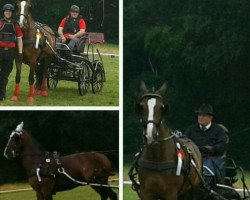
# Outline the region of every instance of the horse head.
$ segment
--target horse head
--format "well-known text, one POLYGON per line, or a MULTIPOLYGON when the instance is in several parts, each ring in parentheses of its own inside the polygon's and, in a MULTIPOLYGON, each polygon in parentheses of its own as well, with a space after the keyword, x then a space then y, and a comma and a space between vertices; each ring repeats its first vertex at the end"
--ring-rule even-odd
POLYGON ((4 152, 4 156, 8 159, 15 159, 20 152, 22 148, 23 144, 22 143, 22 135, 24 134, 23 129, 23 122, 21 122, 13 132, 12 130, 11 136, 10 134, 9 140, 5 148, 4 152))
POLYGON ((17 14, 19 18, 19 23, 21 28, 25 27, 25 26, 27 23, 27 17, 28 17, 30 13, 30 9, 31 5, 30 0, 22 0, 24 1, 19 0, 17 4, 17 14))
POLYGON ((166 107, 163 101, 163 97, 167 89, 167 86, 165 82, 157 91, 154 91, 154 89, 151 91, 148 90, 144 82, 142 82, 140 87, 140 91, 142 95, 139 103, 138 104, 138 110, 140 114, 144 129, 144 135, 146 140, 148 144, 151 144, 158 136, 159 138, 159 129, 160 125, 162 122, 163 113, 166 109, 166 107))

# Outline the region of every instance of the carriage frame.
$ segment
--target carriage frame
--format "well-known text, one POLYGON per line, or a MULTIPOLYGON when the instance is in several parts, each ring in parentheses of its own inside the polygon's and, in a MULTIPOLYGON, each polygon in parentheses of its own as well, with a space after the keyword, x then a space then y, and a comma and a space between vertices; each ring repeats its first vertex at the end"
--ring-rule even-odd
POLYGON ((101 55, 98 49, 94 52, 94 43, 87 43, 88 35, 89 34, 85 34, 80 40, 78 51, 74 52, 65 44, 61 43, 56 43, 55 57, 48 69, 48 75, 47 84, 49 89, 55 89, 57 86, 59 81, 63 80, 66 81, 77 82, 78 86, 78 91, 80 95, 84 95, 88 92, 91 87, 93 93, 97 93, 102 92, 103 84, 106 80, 105 72, 103 64, 103 60, 101 55))

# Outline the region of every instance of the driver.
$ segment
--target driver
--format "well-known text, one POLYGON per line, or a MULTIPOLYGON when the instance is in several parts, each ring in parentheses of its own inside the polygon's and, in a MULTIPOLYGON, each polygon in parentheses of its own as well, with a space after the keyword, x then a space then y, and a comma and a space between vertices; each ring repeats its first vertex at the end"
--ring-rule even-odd
POLYGON ((80 8, 76 5, 72 5, 70 9, 70 14, 64 18, 62 20, 60 24, 58 29, 58 33, 61 39, 62 43, 68 43, 68 47, 72 50, 74 50, 76 49, 81 37, 83 37, 84 34, 86 30, 86 24, 84 20, 80 14, 79 16, 80 8))
POLYGON ((188 128, 185 135, 193 141, 198 147, 203 157, 204 173, 205 182, 210 185, 214 182, 218 182, 222 179, 221 172, 223 167, 225 155, 226 150, 229 139, 227 133, 227 129, 220 125, 213 123, 214 114, 212 105, 207 104, 203 104, 196 112, 198 115, 198 123, 188 128))
POLYGON ((13 62, 15 57, 15 55, 20 62, 22 59, 22 52, 23 44, 22 40, 23 34, 20 27, 17 23, 12 20, 12 16, 14 11, 14 6, 11 4, 5 4, 3 7, 4 14, 4 18, 0 20, 0 101, 4 100, 6 96, 6 87, 8 82, 8 78, 13 68, 13 62), (16 53, 16 41, 17 43, 18 56, 16 53))

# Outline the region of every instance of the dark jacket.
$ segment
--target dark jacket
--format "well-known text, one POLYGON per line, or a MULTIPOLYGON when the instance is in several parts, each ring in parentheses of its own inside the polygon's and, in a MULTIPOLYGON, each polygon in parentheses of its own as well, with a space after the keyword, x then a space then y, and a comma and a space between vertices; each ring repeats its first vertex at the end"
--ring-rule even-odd
POLYGON ((188 128, 185 134, 185 135, 193 141, 199 148, 200 149, 203 156, 217 156, 222 155, 225 153, 227 145, 229 141, 229 139, 226 131, 221 126, 214 123, 212 123, 211 127, 207 130, 206 131, 202 131, 199 126, 199 124, 197 124, 188 128), (213 148, 213 152, 204 152, 203 149, 205 145, 212 146, 213 148))
POLYGON ((82 18, 79 14, 78 18, 74 19, 68 16, 66 18, 66 23, 63 30, 64 35, 65 33, 76 34, 78 32, 79 32, 80 29, 79 24, 80 19, 82 19, 82 18))

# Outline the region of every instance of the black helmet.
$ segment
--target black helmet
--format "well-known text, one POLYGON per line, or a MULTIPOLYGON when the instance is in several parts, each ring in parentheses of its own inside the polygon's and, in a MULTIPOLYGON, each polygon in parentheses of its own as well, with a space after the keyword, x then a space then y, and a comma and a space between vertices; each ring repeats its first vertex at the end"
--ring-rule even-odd
POLYGON ((14 6, 11 4, 5 4, 3 7, 3 11, 9 10, 14 11, 14 6))
POLYGON ((75 12, 79 13, 80 9, 77 5, 72 5, 70 9, 71 12, 75 12))

